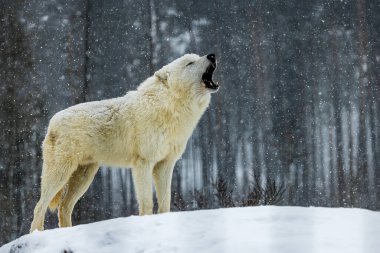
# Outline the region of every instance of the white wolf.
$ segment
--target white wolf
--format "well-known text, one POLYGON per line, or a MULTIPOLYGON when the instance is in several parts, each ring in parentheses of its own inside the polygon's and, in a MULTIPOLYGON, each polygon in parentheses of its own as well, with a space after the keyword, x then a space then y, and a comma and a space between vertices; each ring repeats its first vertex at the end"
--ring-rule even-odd
POLYGON ((54 115, 50 121, 47 133, 43 143, 43 166, 41 180, 41 196, 34 210, 34 217, 31 227, 31 231, 43 229, 45 214, 48 207, 52 210, 58 209, 59 227, 71 226, 71 214, 76 203, 89 187, 100 165, 108 165, 132 168, 132 172, 139 208, 139 215, 152 214, 153 203, 152 190, 152 180, 154 180, 160 213, 170 211, 170 192, 173 167, 184 151, 187 142, 201 116, 209 105, 211 93, 217 91, 219 86, 213 82, 212 76, 216 66, 216 59, 214 54, 205 55, 201 57, 195 54, 186 54, 160 69, 140 85, 137 90, 128 92, 125 96, 117 98, 80 104, 61 111, 54 115))

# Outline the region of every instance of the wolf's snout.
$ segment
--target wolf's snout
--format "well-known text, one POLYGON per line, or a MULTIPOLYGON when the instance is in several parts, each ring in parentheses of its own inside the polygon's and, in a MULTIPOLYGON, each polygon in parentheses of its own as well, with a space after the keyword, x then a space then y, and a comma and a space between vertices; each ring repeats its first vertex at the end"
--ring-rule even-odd
POLYGON ((208 54, 207 57, 208 61, 209 59, 214 65, 216 63, 216 59, 215 54, 208 54))

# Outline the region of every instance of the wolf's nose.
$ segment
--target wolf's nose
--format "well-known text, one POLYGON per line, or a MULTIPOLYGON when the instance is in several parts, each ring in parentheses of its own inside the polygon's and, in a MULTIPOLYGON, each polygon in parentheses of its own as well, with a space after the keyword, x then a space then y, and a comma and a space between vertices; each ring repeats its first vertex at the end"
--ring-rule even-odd
POLYGON ((217 62, 216 61, 215 54, 208 54, 207 56, 207 60, 208 59, 213 63, 217 62))

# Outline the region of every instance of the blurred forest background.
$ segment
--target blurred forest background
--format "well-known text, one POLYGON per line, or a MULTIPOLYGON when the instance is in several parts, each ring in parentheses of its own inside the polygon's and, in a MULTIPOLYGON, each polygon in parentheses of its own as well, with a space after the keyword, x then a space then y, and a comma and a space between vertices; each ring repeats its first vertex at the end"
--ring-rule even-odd
MULTIPOLYGON (((213 95, 212 102, 188 144, 186 152, 176 166, 173 179, 173 210, 187 210, 218 207, 268 204, 308 206, 359 207, 380 211, 380 0, 291 0, 285 1, 241 0, 224 1, 126 0, 0 0, 0 245, 29 231, 34 206, 39 196, 39 179, 41 172, 41 145, 50 117, 58 111, 78 103, 122 96, 163 65, 186 53, 192 52, 200 54, 216 53, 219 63, 215 78, 222 85, 220 91, 213 95)), ((137 213, 130 170, 101 168, 91 187, 74 209, 74 224, 90 222, 137 213)), ((49 214, 46 227, 57 227, 56 215, 49 214)))

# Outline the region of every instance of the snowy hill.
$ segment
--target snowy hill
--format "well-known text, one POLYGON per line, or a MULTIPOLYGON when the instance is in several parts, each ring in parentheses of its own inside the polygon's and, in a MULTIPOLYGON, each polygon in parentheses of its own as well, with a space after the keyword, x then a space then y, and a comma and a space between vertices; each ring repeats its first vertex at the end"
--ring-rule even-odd
POLYGON ((127 252, 131 253, 144 252, 171 253, 169 252, 190 253, 200 252, 215 253, 227 252, 238 253, 248 252, 253 253, 296 253, 315 252, 332 253, 345 252, 370 253, 380 252, 380 213, 361 209, 282 207, 267 206, 259 207, 236 208, 170 213, 166 214, 140 217, 135 216, 115 219, 69 228, 49 230, 42 232, 36 231, 7 244, 0 248, 0 253, 16 252, 21 253, 26 252, 51 253, 58 252, 87 253, 127 252))

